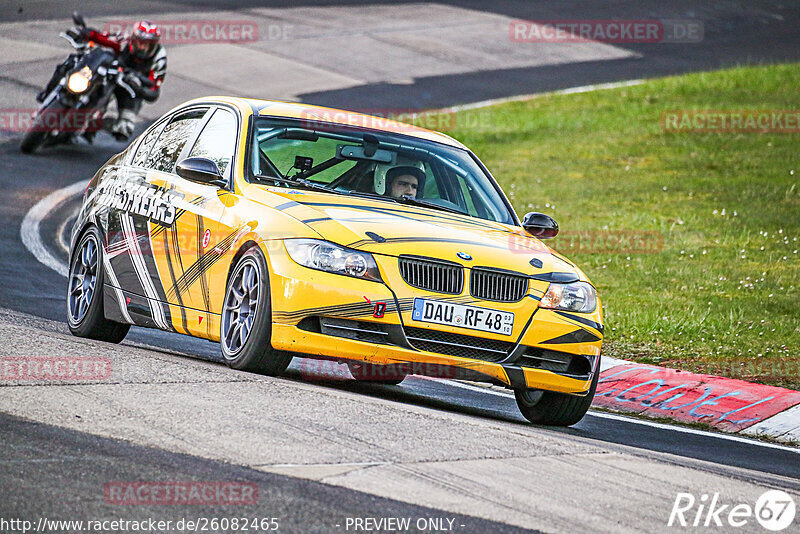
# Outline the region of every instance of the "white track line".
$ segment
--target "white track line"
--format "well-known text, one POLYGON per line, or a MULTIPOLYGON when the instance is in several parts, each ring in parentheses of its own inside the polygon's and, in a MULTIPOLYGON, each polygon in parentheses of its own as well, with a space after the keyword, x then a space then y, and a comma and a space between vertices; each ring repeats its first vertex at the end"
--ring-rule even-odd
POLYGON ((82 180, 71 185, 54 191, 35 204, 26 214, 22 222, 20 230, 21 240, 25 246, 36 258, 40 262, 64 277, 68 276, 68 264, 53 256, 44 244, 40 234, 40 224, 47 215, 61 204, 70 198, 83 192, 87 184, 87 180, 82 180))
POLYGON ((641 79, 627 81, 598 84, 570 88, 548 92, 485 100, 478 102, 444 108, 432 111, 429 113, 452 113, 460 111, 483 108, 499 104, 514 102, 523 102, 543 97, 554 95, 563 95, 583 93, 639 85, 645 81, 641 79))
POLYGON ((712 432, 681 426, 673 425, 629 417, 606 412, 590 411, 586 414, 596 417, 633 423, 678 432, 716 438, 770 448, 777 449, 800 454, 800 448, 794 447, 756 440, 736 435, 712 432))

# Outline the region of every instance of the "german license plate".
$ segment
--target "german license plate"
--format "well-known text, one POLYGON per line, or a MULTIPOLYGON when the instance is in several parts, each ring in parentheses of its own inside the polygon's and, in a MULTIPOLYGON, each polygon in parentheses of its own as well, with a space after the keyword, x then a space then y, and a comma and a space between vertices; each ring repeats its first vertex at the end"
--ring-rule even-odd
POLYGON ((514 313, 509 312, 419 298, 415 298, 412 315, 412 320, 447 325, 506 335, 511 335, 513 330, 514 313))

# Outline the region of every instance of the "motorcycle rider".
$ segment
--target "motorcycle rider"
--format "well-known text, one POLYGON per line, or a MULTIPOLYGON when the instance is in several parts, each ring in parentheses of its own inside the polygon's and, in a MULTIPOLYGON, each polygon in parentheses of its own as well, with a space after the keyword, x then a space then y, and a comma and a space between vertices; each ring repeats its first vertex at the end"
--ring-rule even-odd
MULTIPOLYGON (((141 108, 143 100, 152 103, 160 97, 160 89, 166 74, 166 52, 160 42, 160 31, 157 25, 143 19, 134 25, 131 35, 127 38, 83 27, 72 28, 68 33, 72 39, 90 41, 113 50, 117 55, 118 60, 125 71, 125 80, 133 88, 137 98, 132 98, 128 92, 119 86, 114 91, 118 109, 118 117, 110 132, 120 141, 129 139, 135 126, 135 120, 141 108)), ((66 73, 76 56, 72 55, 67 61, 57 67, 55 73, 45 89, 37 97, 37 101, 42 102, 66 73)), ((91 142, 94 135, 93 131, 83 135, 91 142)))

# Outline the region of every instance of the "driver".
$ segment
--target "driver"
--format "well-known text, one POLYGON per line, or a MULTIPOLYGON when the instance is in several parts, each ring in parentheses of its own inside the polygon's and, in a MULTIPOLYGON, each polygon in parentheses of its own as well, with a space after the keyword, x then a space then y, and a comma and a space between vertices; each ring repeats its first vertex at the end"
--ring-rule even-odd
POLYGON ((418 192, 424 188, 425 174, 421 169, 413 166, 400 166, 389 169, 386 173, 386 181, 387 183, 385 195, 397 198, 407 195, 413 198, 417 198, 418 192))

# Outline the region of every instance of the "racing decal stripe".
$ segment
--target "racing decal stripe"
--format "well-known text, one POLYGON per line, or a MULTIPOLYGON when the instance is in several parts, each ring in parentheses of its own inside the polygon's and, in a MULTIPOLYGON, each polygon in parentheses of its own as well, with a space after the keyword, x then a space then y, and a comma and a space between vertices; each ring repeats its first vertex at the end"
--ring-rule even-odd
POLYGON ((179 245, 179 236, 177 226, 173 225, 170 227, 172 237, 171 242, 173 249, 174 256, 178 258, 178 261, 180 265, 180 270, 182 274, 185 271, 182 260, 182 257, 179 245))
POLYGON ((554 310, 555 313, 562 316, 577 322, 588 326, 593 328, 597 330, 601 333, 605 330, 603 325, 584 317, 578 316, 564 311, 554 310))
POLYGON ((105 248, 105 252, 110 255, 114 256, 118 254, 126 251, 128 245, 126 240, 121 240, 110 244, 109 246, 105 248))
POLYGON ((119 286, 119 282, 114 272, 109 259, 106 254, 102 254, 106 277, 107 276, 110 283, 106 285, 113 290, 118 301, 120 310, 125 320, 132 324, 134 323, 128 311, 125 298, 119 286))
POLYGON ((575 273, 565 272, 558 272, 554 271, 547 273, 541 273, 533 275, 529 275, 529 278, 533 280, 560 283, 570 283, 579 281, 579 277, 575 273))
POLYGON ((207 269, 214 265, 230 247, 238 236, 240 231, 236 230, 218 243, 210 250, 202 254, 194 263, 184 270, 183 274, 177 279, 174 286, 170 290, 167 298, 175 298, 175 292, 184 292, 188 291, 189 287, 196 282, 207 269))
MULTIPOLYGON (((480 243, 468 240, 460 240, 444 238, 426 237, 419 236, 421 237, 409 237, 387 238, 385 239, 385 243, 421 243, 425 242, 446 243, 476 246, 486 248, 498 249, 503 250, 507 250, 507 247, 503 246, 495 245, 488 243, 480 243)), ((361 245, 368 244, 374 244, 374 240, 360 240, 347 245, 347 246, 351 248, 361 245)))
MULTIPOLYGON (((172 285, 170 289, 174 288, 176 283, 176 278, 171 255, 170 252, 170 245, 169 241, 170 235, 165 232, 163 234, 165 257, 169 272, 172 285)), ((176 292, 176 296, 181 316, 181 322, 184 333, 188 333, 188 325, 186 313, 184 306, 183 300, 180 293, 176 292)))
MULTIPOLYGON (((278 311, 273 311, 273 318, 285 321, 298 321, 308 316, 319 315, 327 315, 339 317, 347 317, 372 316, 374 309, 374 303, 369 303, 365 302, 360 302, 303 309, 286 312, 278 311)), ((398 299, 396 303, 387 299, 385 313, 406 312, 413 310, 413 305, 414 297, 408 297, 410 298, 398 299)), ((473 303, 478 302, 468 296, 449 297, 437 298, 437 300, 458 303, 473 303)))
MULTIPOLYGON (((188 210, 181 208, 176 211, 175 216, 172 225, 170 225, 174 227, 175 223, 188 210)), ((205 201, 205 197, 198 197, 188 202, 191 204, 200 206, 205 201)), ((159 224, 153 232, 153 235, 156 236, 165 231, 167 227, 161 224, 159 224)))
POLYGON ((128 256, 131 258, 135 272, 142 286, 148 301, 155 323, 161 328, 165 330, 171 330, 167 323, 163 307, 154 286, 143 259, 132 217, 127 213, 120 213, 120 218, 124 231, 125 239, 129 240, 129 248, 131 252, 128 256))
MULTIPOLYGON (((273 319, 279 318, 285 320, 299 320, 307 316, 316 315, 355 316, 359 316, 372 315, 374 307, 375 306, 366 302, 355 302, 357 303, 310 308, 288 312, 273 311, 273 319)), ((386 312, 389 312, 389 307, 392 303, 387 302, 387 308, 386 312)))
POLYGON ((579 343, 583 343, 600 341, 601 338, 587 330, 582 328, 545 341, 539 342, 542 344, 558 344, 579 343))
POLYGON ((302 202, 303 205, 311 206, 342 207, 370 212, 389 212, 401 218, 417 221, 421 218, 437 219, 451 223, 457 223, 462 225, 479 227, 499 231, 497 227, 488 222, 482 222, 478 219, 466 219, 457 215, 440 212, 428 213, 430 212, 414 212, 413 214, 406 210, 387 206, 372 206, 368 205, 364 206, 345 203, 323 202, 309 202, 302 202))
MULTIPOLYGON (((207 266, 206 268, 199 270, 199 275, 201 287, 201 292, 203 299, 205 310, 210 310, 210 303, 208 283, 206 275, 207 266)), ((196 223, 197 233, 197 261, 199 262, 204 255, 202 246, 204 231, 203 217, 198 214, 196 216, 197 225, 196 223)))
POLYGON ((291 200, 273 207, 273 209, 280 211, 296 206, 301 205, 300 203, 291 200))

